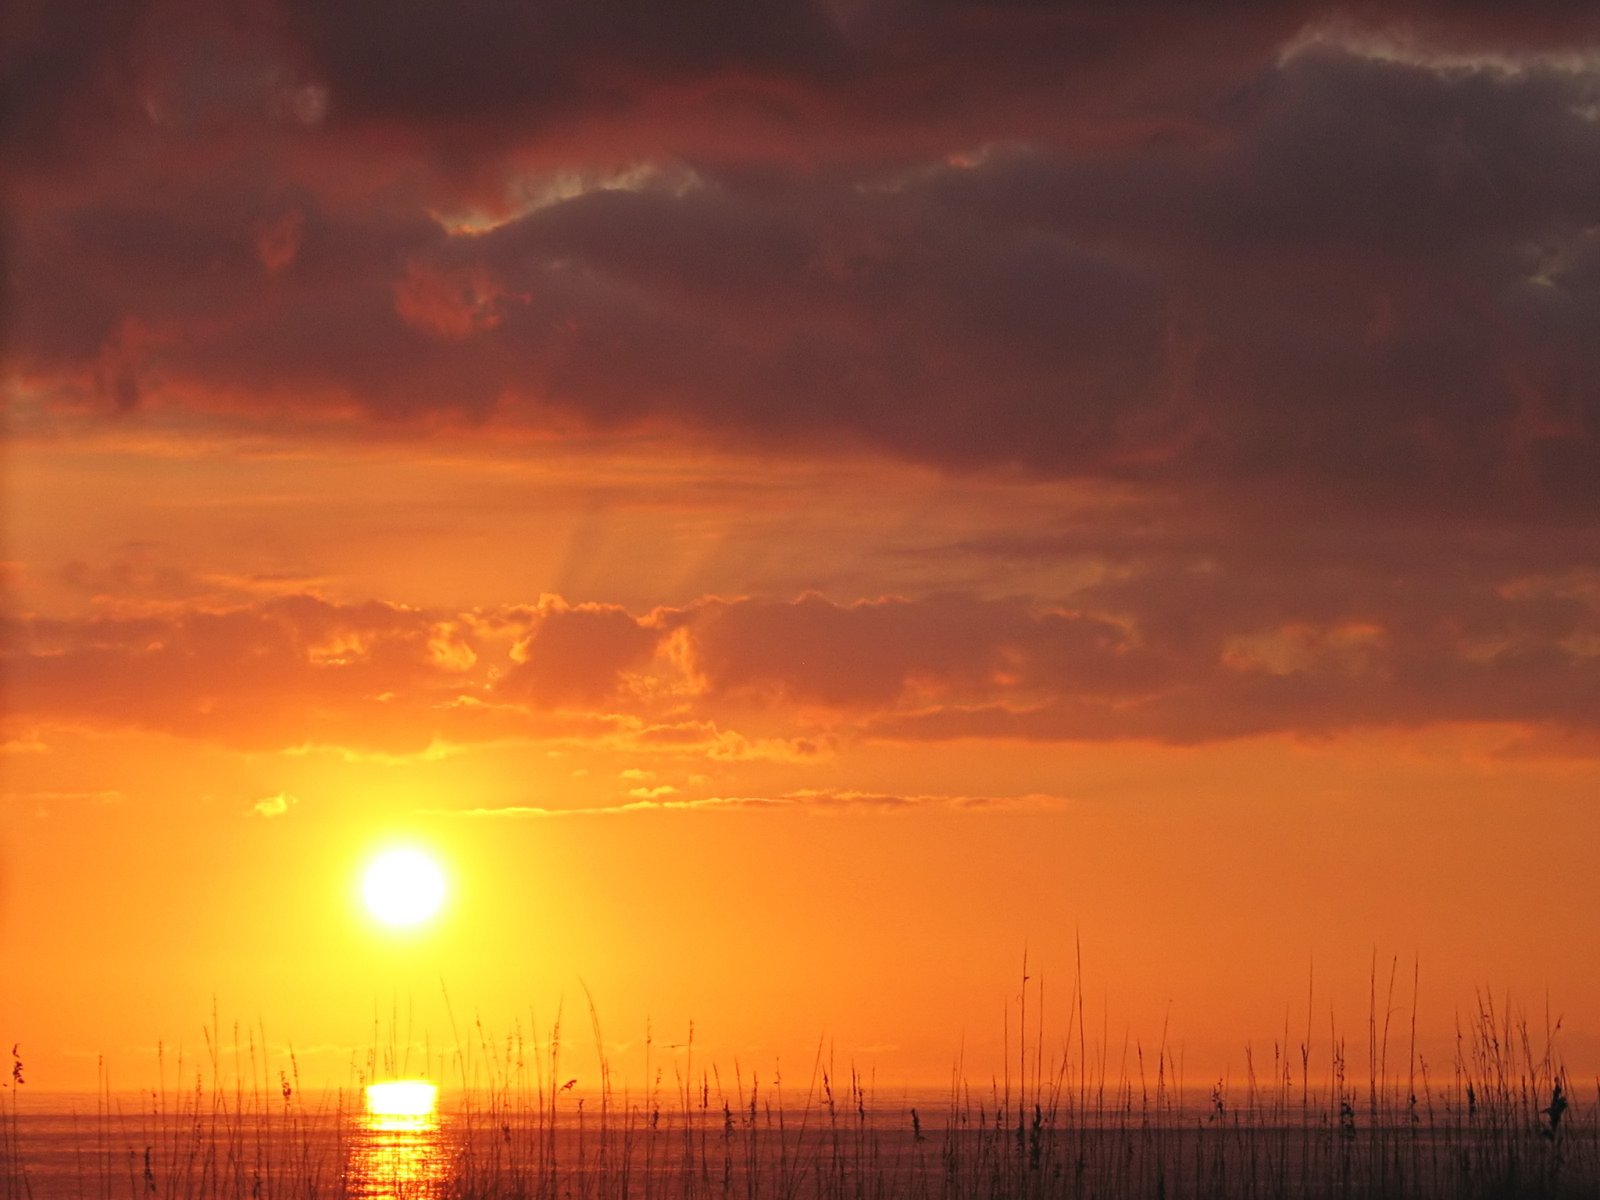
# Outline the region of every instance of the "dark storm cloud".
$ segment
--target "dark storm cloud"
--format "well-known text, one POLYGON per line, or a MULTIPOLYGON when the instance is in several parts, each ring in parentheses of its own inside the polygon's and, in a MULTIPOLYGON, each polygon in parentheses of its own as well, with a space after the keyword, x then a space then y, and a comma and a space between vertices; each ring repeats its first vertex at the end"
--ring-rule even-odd
POLYGON ((721 72, 743 71, 762 76, 817 77, 839 69, 842 52, 837 32, 822 6, 808 3, 748 4, 733 0, 702 0, 686 5, 663 5, 644 0, 525 2, 518 0, 469 0, 444 6, 427 0, 398 0, 377 10, 360 5, 328 5, 309 0, 288 0, 282 5, 290 33, 337 86, 341 108, 354 120, 373 118, 432 124, 549 120, 595 104, 634 105, 651 86, 674 81, 698 81, 721 72))
POLYGON ((21 186, 11 216, 14 357, 28 374, 132 408, 147 393, 352 404, 383 418, 436 409, 609 426, 662 417, 735 439, 797 449, 846 442, 963 470, 1016 464, 1038 473, 1248 481, 1378 503, 1593 508, 1600 397, 1595 212, 1600 210, 1597 80, 1585 34, 1544 13, 1523 59, 1505 58, 1506 30, 1418 8, 1411 41, 1383 41, 1380 26, 1325 25, 1316 11, 1143 6, 1114 20, 1098 5, 822 8, 619 4, 508 5, 466 6, 240 8, 230 22, 166 5, 108 22, 92 53, 61 15, 25 13, 35 57, 12 56, 11 80, 68 147, 117 119, 124 142, 74 187, 21 186), (499 214, 492 233, 450 237, 429 212, 465 211, 475 195, 499 214), (254 67, 231 91, 184 57, 183 46, 254 67), (1210 44, 1233 32, 1227 77, 1180 46, 1210 44), (673 106, 728 89, 724 123, 673 106), (304 89, 326 89, 328 110, 282 119, 304 89), (435 174, 423 143, 444 138, 460 161, 435 174), (588 153, 568 134, 604 128, 588 153), (126 105, 94 108, 123 81, 126 105))
POLYGON ((73 4, 58 4, 45 0, 21 0, 6 7, 0 26, 6 36, 0 39, 0 126, 13 164, 19 159, 36 163, 80 150, 81 125, 100 122, 87 119, 85 110, 113 108, 106 93, 113 91, 118 57, 125 53, 145 6, 133 0, 88 0, 73 4))
POLYGON ((987 171, 947 171, 935 185, 953 210, 983 213, 994 226, 1023 224, 1110 242, 1162 262, 1171 287, 1172 328, 1184 346, 1192 438, 1174 465, 1228 476, 1307 472, 1321 481, 1448 493, 1453 501, 1487 484, 1502 497, 1521 488, 1586 505, 1594 501, 1538 459, 1556 441, 1564 452, 1594 458, 1600 358, 1580 326, 1592 303, 1593 213, 1600 210, 1600 145, 1593 116, 1594 75, 1458 67, 1446 70, 1314 46, 1263 74, 1212 144, 1138 150, 1094 160, 1022 149, 1000 156, 987 171))

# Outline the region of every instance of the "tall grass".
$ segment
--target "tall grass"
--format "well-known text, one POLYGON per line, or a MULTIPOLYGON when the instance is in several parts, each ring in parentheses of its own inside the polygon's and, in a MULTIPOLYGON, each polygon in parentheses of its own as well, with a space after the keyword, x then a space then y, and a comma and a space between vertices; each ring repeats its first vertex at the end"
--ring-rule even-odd
POLYGON ((1392 1029, 1397 969, 1391 965, 1382 1004, 1375 962, 1363 1070, 1352 1070, 1350 1045, 1332 1024, 1319 1036, 1310 999, 1304 1036, 1275 1038, 1269 1051, 1246 1047, 1244 1077, 1190 1085, 1171 1046, 1089 1039, 1079 973, 1059 1040, 1046 1034, 1043 986, 1024 976, 998 1077, 978 1084, 957 1065, 943 1094, 885 1096, 851 1064, 839 1069, 823 1045, 801 1079, 702 1062, 693 1035, 666 1048, 647 1035, 645 1079, 635 1084, 615 1081, 592 1001, 587 1021, 599 1083, 581 1091, 567 1066, 562 1021, 494 1037, 477 1022, 427 1064, 452 1100, 436 1126, 380 1131, 361 1120, 360 1085, 410 1066, 394 1032, 352 1067, 351 1086, 326 1092, 301 1089, 295 1064, 272 1069, 261 1032, 235 1029, 226 1049, 214 1015, 199 1062, 160 1057, 157 1084, 134 1103, 112 1092, 107 1079, 73 1135, 75 1170, 37 1179, 18 1096, 24 1076, 16 1058, 0 1118, 0 1195, 6 1200, 347 1200, 373 1195, 422 1200, 1124 1200, 1416 1197, 1438 1200, 1600 1196, 1600 1090, 1578 1097, 1555 1051, 1556 1022, 1538 1032, 1486 992, 1458 1029, 1453 1057, 1442 1072, 1417 1051, 1414 974, 1409 1028, 1392 1029))

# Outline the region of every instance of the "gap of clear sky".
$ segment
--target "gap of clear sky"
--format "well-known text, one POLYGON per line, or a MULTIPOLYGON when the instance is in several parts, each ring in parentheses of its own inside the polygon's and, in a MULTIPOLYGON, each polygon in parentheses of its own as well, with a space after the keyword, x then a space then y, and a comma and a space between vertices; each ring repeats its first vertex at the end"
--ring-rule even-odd
POLYGON ((1181 1047, 1193 1075, 1244 1072, 1244 1049, 1312 1036, 1327 1063, 1330 1018, 1364 1047, 1371 983, 1408 1020, 1415 961, 1425 1048, 1441 1069, 1485 991, 1558 1037, 1578 1069, 1600 1067, 1600 237, 1600 24, 1586 5, 1074 3, 415 2, 23 3, 5 12, 4 706, 0 756, 0 1038, 20 1043, 32 1087, 149 1083, 158 1043, 197 1050, 214 1008, 334 1083, 393 1011, 448 1047, 449 1007, 498 1031, 584 1016, 586 985, 620 1069, 638 1070, 645 1031, 725 1064, 808 1066, 819 1040, 886 1080, 939 1081, 960 1053, 982 1078, 1017 1019, 1022 954, 1063 1024, 1082 942, 1087 1015, 1103 1041, 1181 1047), (450 881, 441 915, 413 930, 383 929, 358 906, 362 864, 397 843, 428 847, 450 881))

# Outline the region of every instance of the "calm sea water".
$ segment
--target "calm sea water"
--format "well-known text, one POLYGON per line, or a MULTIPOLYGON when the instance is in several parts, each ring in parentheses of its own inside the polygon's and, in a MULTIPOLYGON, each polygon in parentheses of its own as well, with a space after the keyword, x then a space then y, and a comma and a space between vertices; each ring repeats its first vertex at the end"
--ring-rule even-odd
POLYGON ((424 1200, 435 1193, 449 1161, 457 1118, 449 1112, 400 1122, 372 1117, 361 1110, 359 1097, 327 1097, 290 1109, 238 1112, 230 1105, 162 1109, 158 1101, 147 1095, 59 1095, 22 1102, 6 1118, 5 1145, 13 1159, 0 1191, 8 1200, 175 1200, 182 1197, 223 1196, 270 1200, 274 1197, 338 1196, 424 1200))
MULTIPOLYGON (((823 1101, 778 1112, 763 1101, 757 1113, 698 1096, 687 1119, 676 1096, 648 1106, 614 1100, 606 1113, 595 1095, 562 1094, 552 1120, 513 1105, 498 1114, 443 1104, 427 1117, 382 1117, 366 1113, 358 1091, 297 1097, 293 1105, 262 1104, 251 1096, 206 1096, 199 1102, 163 1101, 150 1093, 29 1095, 3 1116, 0 1197, 9 1200, 193 1200, 205 1197, 274 1200, 347 1197, 351 1200, 433 1200, 447 1176, 465 1163, 502 1182, 557 1160, 566 1174, 626 1168, 635 1175, 681 1171, 689 1137, 702 1162, 750 1170, 749 1151, 781 1153, 816 1144, 828 1122, 823 1101)), ((945 1093, 912 1092, 891 1103, 837 1112, 834 1124, 858 1137, 867 1131, 902 1155, 930 1140, 949 1101, 945 1093), (920 1140, 910 1110, 925 1124, 920 1140)))
POLYGON ((948 1092, 938 1089, 829 1110, 825 1098, 778 1109, 762 1099, 755 1108, 705 1095, 640 1104, 569 1093, 559 1095, 554 1120, 516 1102, 450 1106, 416 1119, 367 1114, 358 1091, 294 1097, 292 1105, 235 1095, 162 1101, 151 1094, 30 1096, 0 1114, 0 1200, 445 1200, 456 1195, 553 1195, 585 1200, 601 1195, 723 1197, 904 1195, 1009 1196, 1018 1184, 1045 1184, 1042 1195, 1076 1194, 1086 1183, 1117 1196, 1161 1194, 1163 1173, 1179 1172, 1210 1194, 1232 1194, 1221 1182, 1242 1177, 1282 1195, 1392 1195, 1448 1198, 1491 1177, 1537 1184, 1549 1194, 1600 1195, 1600 1127, 1591 1108, 1575 1112, 1559 1143, 1542 1137, 1533 1125, 1378 1123, 1302 1115, 1298 1106, 1222 1114, 1201 1094, 1164 1108, 1156 1121, 1134 1107, 1089 1107, 1053 1128, 1013 1109, 997 1129, 993 1096, 965 1098, 954 1116, 948 1092))

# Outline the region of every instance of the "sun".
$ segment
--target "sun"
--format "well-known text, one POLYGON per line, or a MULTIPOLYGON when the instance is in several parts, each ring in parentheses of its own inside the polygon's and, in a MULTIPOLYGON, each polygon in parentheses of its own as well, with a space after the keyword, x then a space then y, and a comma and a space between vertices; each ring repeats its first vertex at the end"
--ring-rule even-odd
POLYGON ((362 895, 369 912, 382 923, 397 927, 413 926, 429 919, 438 912, 445 898, 446 884, 443 872, 433 858, 418 849, 400 848, 383 852, 369 864, 362 878, 362 895))

